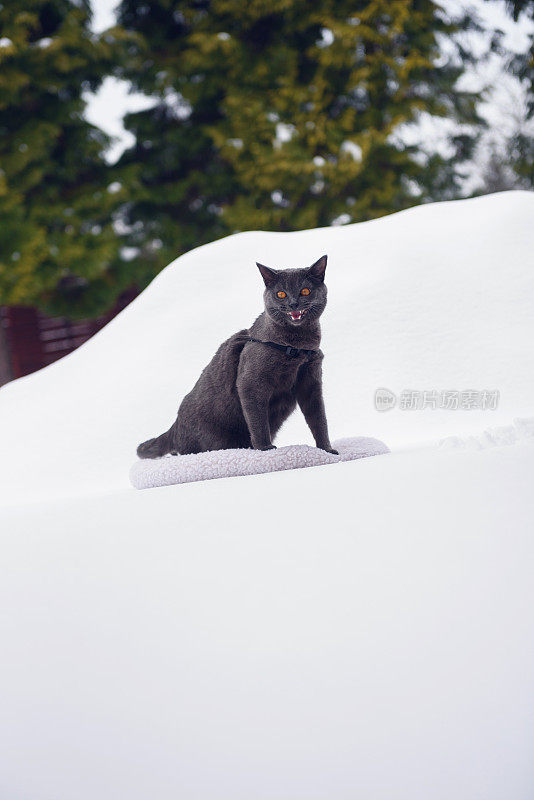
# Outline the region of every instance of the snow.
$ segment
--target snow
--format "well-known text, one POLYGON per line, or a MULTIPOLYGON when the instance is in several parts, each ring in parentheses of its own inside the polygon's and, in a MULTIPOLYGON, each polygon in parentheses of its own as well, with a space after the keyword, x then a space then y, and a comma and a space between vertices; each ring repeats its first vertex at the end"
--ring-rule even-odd
POLYGON ((531 800, 533 787, 532 736, 534 725, 533 492, 534 447, 525 444, 500 450, 404 453, 297 471, 114 494, 11 509, 4 514, 0 592, 2 655, 0 666, 0 775, 5 798, 88 800, 97 798, 247 800, 258 799, 473 800, 531 800))
MULTIPOLYGON (((528 800, 534 792, 531 746, 534 729, 534 590, 532 585, 534 433, 533 194, 515 192, 465 201, 424 206, 369 223, 295 233, 246 232, 194 250, 170 265, 135 302, 83 347, 52 366, 0 389, 0 525, 2 549, 0 572, 0 796, 15 800, 116 800, 175 800, 324 800, 450 800, 528 800), (328 252, 329 304, 323 320, 326 403, 332 438, 373 435, 392 447, 389 455, 303 469, 136 491, 127 482, 137 443, 168 428, 179 402, 222 339, 251 322, 260 307, 261 285, 254 261, 276 267, 305 265, 328 252), (496 409, 401 408, 402 392, 499 391, 496 409), (389 412, 374 410, 376 389, 386 388, 400 400, 389 412)), ((313 444, 303 420, 295 413, 278 438, 281 446, 313 444)))
MULTIPOLYGON (((172 263, 119 317, 73 354, 39 372, 0 389, 0 438, 5 456, 0 463, 0 485, 8 503, 116 490, 128 486, 128 474, 138 443, 167 429, 175 418, 179 400, 189 390, 221 341, 251 323, 261 309, 262 283, 254 262, 258 260, 275 268, 310 264, 325 251, 329 257, 327 272, 329 300, 323 323, 325 394, 331 437, 372 436, 396 447, 466 435, 534 414, 534 367, 532 298, 534 294, 534 259, 532 241, 534 193, 514 192, 472 200, 422 206, 369 223, 291 233, 244 232, 194 250, 172 263), (386 387, 399 397, 403 391, 498 390, 500 394, 497 410, 410 410, 397 407, 385 413, 376 413, 373 398, 378 387, 386 387), (21 459, 21 442, 30 448, 21 459)), ((314 444, 302 416, 295 413, 281 434, 278 444, 314 444)))
POLYGON ((531 439, 534 435, 534 418, 516 419, 513 425, 496 427, 487 429, 481 434, 464 437, 455 436, 447 437, 439 443, 441 448, 462 448, 483 449, 489 447, 509 445, 514 444, 523 439, 531 439))

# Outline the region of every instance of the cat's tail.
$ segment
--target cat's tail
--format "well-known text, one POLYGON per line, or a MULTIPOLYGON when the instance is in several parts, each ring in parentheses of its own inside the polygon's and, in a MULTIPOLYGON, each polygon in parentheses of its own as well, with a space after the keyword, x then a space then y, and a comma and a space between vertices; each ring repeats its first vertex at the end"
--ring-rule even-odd
POLYGON ((137 453, 138 457, 144 459, 157 458, 170 453, 172 449, 171 442, 171 436, 172 428, 168 431, 155 438, 150 439, 140 444, 137 449, 137 453))

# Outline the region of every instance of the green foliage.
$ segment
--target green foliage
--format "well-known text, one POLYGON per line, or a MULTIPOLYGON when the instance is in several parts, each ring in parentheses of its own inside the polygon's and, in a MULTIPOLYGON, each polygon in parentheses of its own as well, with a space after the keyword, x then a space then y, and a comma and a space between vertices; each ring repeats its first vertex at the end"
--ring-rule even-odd
POLYGON ((128 242, 139 248, 143 265, 152 251, 153 268, 188 248, 240 229, 292 230, 369 219, 410 206, 417 202, 458 193, 456 166, 471 154, 474 134, 465 132, 453 142, 455 159, 434 156, 429 161, 394 135, 402 124, 412 122, 419 111, 478 124, 473 97, 454 88, 463 66, 440 57, 439 38, 450 40, 462 28, 473 24, 467 17, 457 24, 446 17, 439 4, 421 0, 202 0, 184 2, 123 0, 119 8, 119 24, 142 37, 145 46, 132 48, 120 73, 138 89, 158 99, 155 108, 128 116, 126 126, 136 137, 136 146, 123 155, 122 165, 135 165, 137 186, 127 210, 128 242))
MULTIPOLYGON (((528 119, 530 123, 527 128, 527 132, 519 131, 512 144, 516 156, 514 160, 514 168, 524 186, 534 189, 534 137, 531 132, 534 124, 534 34, 530 34, 530 48, 524 55, 516 56, 513 63, 517 75, 527 87, 528 95, 528 119)), ((530 0, 514 0, 510 4, 516 20, 522 12, 534 21, 534 2, 530 0)))
POLYGON ((471 155, 478 124, 473 97, 455 88, 469 55, 456 44, 456 57, 444 58, 441 48, 474 23, 468 16, 453 22, 436 2, 425 0, 151 0, 121 0, 118 27, 97 36, 90 30, 89 0, 28 0, 23 9, 15 1, 0 6, 0 277, 0 304, 35 304, 46 310, 80 316, 104 311, 122 289, 135 283, 142 288, 172 257, 239 229, 292 230, 374 218, 427 200, 458 196, 457 166, 471 155), (134 144, 112 168, 102 158, 109 139, 84 119, 85 91, 95 90, 108 73, 121 77, 155 100, 153 108, 126 116, 125 125, 136 136, 134 144), (418 147, 405 145, 398 131, 421 112, 471 124, 452 138, 449 157, 423 155, 418 147))
POLYGON ((89 29, 90 14, 88 0, 75 5, 67 0, 28 0, 23 4, 9 2, 0 6, 0 213, 0 304, 35 304, 49 311, 80 315, 96 313, 109 306, 118 290, 113 274, 113 265, 117 258, 119 241, 112 227, 112 214, 124 197, 107 191, 110 175, 101 154, 108 143, 107 137, 83 118, 85 106, 82 92, 96 88, 117 57, 116 39, 113 35, 95 36, 89 29))

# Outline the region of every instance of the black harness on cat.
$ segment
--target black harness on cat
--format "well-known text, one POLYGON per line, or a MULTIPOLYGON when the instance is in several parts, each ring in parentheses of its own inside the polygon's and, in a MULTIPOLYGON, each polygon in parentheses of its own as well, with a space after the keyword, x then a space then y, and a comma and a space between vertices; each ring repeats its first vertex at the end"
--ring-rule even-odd
POLYGON ((319 352, 316 350, 298 348, 282 345, 274 342, 259 340, 249 336, 248 340, 252 342, 260 343, 271 347, 285 353, 286 357, 293 358, 303 355, 310 357, 319 352))

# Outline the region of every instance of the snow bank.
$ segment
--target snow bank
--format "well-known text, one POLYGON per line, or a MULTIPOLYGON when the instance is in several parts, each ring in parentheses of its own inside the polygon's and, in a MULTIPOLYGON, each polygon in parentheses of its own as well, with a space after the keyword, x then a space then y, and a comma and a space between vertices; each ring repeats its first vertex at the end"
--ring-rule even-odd
MULTIPOLYGON (((396 447, 455 435, 463 437, 534 414, 534 314, 534 248, 533 243, 534 193, 511 192, 472 200, 423 206, 369 223, 292 233, 242 233, 194 250, 178 259, 160 274, 138 299, 85 346, 42 371, 0 388, 0 490, 4 504, 125 489, 136 444, 167 429, 175 417, 178 404, 223 338, 251 323, 261 308, 261 283, 254 261, 259 260, 274 267, 303 266, 328 252, 329 305, 324 316, 325 386, 327 411, 332 438, 351 435, 374 436, 396 447), (497 410, 418 408, 400 408, 402 391, 499 391, 497 410), (386 387, 398 397, 396 408, 381 414, 374 409, 374 394, 378 387, 386 387)), ((303 418, 295 412, 277 440, 278 445, 313 444, 303 418)))
POLYGON ((534 535, 534 448, 524 443, 510 447, 438 453, 433 449, 293 471, 86 498, 0 510, 2 557, 0 567, 0 796, 6 800, 483 800, 530 800, 534 795, 532 744, 534 736, 534 535))
MULTIPOLYGON (((196 250, 172 263, 135 302, 91 341, 63 361, 0 390, 0 643, 0 796, 9 800, 355 800, 530 800, 534 795, 532 744, 534 732, 534 493, 534 385, 533 244, 534 194, 509 193, 474 200, 426 206, 367 224, 290 234, 244 233, 196 250), (328 251, 329 304, 324 321, 326 400, 332 438, 354 433, 377 436, 395 447, 387 458, 366 458, 314 468, 169 486, 150 492, 134 492, 127 480, 137 443, 168 428, 180 400, 222 339, 250 322, 262 305, 256 259, 276 267, 307 264, 328 251), (473 408, 473 397, 495 398, 498 407, 473 408), (384 404, 395 406, 379 413, 373 405, 377 388, 384 404), (447 397, 447 409, 434 408, 434 392, 447 397), (442 448, 420 444, 445 439, 442 448)), ((295 413, 278 438, 281 450, 249 457, 275 460, 280 452, 316 455, 303 420, 295 413)), ((141 463, 140 470, 167 470, 177 459, 141 463)))
POLYGON ((534 416, 533 418, 515 419, 513 425, 503 426, 487 429, 480 434, 466 437, 453 436, 443 439, 439 444, 440 448, 445 449, 459 448, 480 449, 503 446, 513 445, 523 440, 534 441, 534 416))

